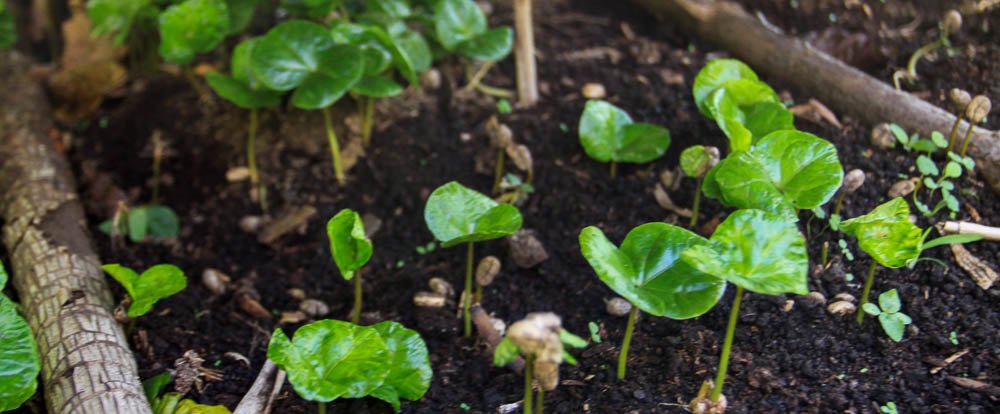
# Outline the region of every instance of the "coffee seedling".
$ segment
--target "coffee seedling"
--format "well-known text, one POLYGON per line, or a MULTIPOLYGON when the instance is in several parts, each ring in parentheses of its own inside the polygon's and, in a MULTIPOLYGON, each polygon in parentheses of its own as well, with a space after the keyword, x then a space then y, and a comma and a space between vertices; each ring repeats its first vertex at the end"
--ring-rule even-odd
POLYGON ((645 123, 635 123, 627 112, 607 102, 599 100, 589 100, 579 121, 579 139, 587 155, 598 162, 610 162, 610 175, 615 178, 617 163, 621 162, 638 163, 647 163, 662 156, 670 144, 671 138, 668 130, 656 125, 645 123))
MULTIPOLYGON (((833 212, 829 218, 830 227, 835 231, 839 231, 839 226, 842 219, 840 214, 844 199, 847 195, 852 194, 858 190, 865 182, 865 172, 859 169, 853 169, 846 174, 844 178, 843 183, 839 191, 833 212)), ((829 247, 827 242, 822 245, 821 258, 821 264, 825 267, 827 263, 829 247)), ((818 208, 817 212, 822 212, 822 208, 818 208)), ((824 217, 818 217, 821 219, 824 217)))
MULTIPOLYGON (((38 384, 37 380, 41 366, 36 344, 30 327, 25 319, 20 315, 17 305, 4 294, 0 293, 0 356, 0 372, 4 373, 0 377, 0 412, 12 411, 16 409, 35 394, 38 384)), ((8 276, 2 263, 0 263, 0 292, 6 287, 8 276)))
POLYGON ((513 46, 513 30, 506 26, 489 29, 485 15, 480 7, 472 0, 440 0, 433 3, 433 22, 436 39, 447 52, 453 52, 470 59, 483 62, 475 73, 469 73, 469 80, 465 90, 475 89, 488 94, 508 99, 513 95, 510 91, 502 90, 482 84, 482 80, 495 63, 509 55, 513 46))
POLYGON ((147 379, 142 382, 143 387, 148 400, 151 406, 153 414, 228 414, 232 413, 224 405, 218 405, 212 406, 200 404, 191 399, 182 399, 184 395, 179 392, 168 392, 161 395, 161 393, 169 382, 173 379, 170 372, 165 372, 147 379))
POLYGON ((111 219, 107 220, 99 225, 99 230, 117 240, 118 236, 127 235, 132 242, 140 243, 153 239, 159 239, 176 237, 179 230, 178 216, 168 207, 160 205, 148 205, 135 207, 130 209, 122 204, 111 219))
POLYGON ((125 318, 128 322, 127 331, 132 332, 136 318, 148 313, 156 302, 182 291, 187 285, 187 278, 181 269, 171 264, 160 264, 150 267, 140 275, 130 268, 117 264, 107 264, 100 267, 125 288, 127 295, 121 302, 121 306, 126 309, 125 318))
POLYGON ((906 325, 908 325, 913 321, 910 317, 901 311, 901 305, 899 296, 896 289, 891 289, 879 295, 878 304, 870 303, 865 303, 862 307, 865 313, 878 317, 880 323, 884 331, 893 341, 898 342, 902 339, 906 325))
POLYGON ((954 109, 955 118, 956 118, 948 137, 948 144, 947 151, 951 152, 954 148, 956 142, 958 130, 960 125, 965 118, 967 108, 972 99, 970 95, 967 91, 956 88, 952 88, 949 93, 949 97, 954 109))
POLYGON ((327 222, 327 233, 329 241, 330 252, 344 280, 354 280, 354 304, 352 309, 351 318, 352 323, 358 323, 362 307, 362 285, 361 268, 368 262, 372 255, 372 245, 366 234, 362 219, 355 211, 348 209, 343 209, 327 222))
POLYGON ((966 110, 966 116, 968 119, 969 123, 963 143, 962 148, 959 155, 964 158, 966 156, 969 144, 971 140, 972 132, 975 125, 985 120, 991 109, 991 101, 986 97, 982 95, 977 95, 976 97, 972 98, 966 110))
POLYGON ((906 69, 894 72, 893 76, 893 80, 896 90, 901 89, 900 80, 905 79, 912 81, 919 79, 916 70, 916 66, 920 59, 939 48, 951 46, 949 37, 958 33, 962 25, 962 15, 957 11, 952 9, 945 12, 939 24, 939 37, 934 41, 921 47, 913 53, 907 63, 906 69))
POLYGON ((687 176, 698 179, 695 191, 694 200, 692 204, 692 213, 688 228, 694 229, 698 219, 700 202, 702 190, 701 189, 705 175, 719 162, 720 154, 717 147, 696 145, 687 148, 680 154, 680 165, 682 170, 687 176))

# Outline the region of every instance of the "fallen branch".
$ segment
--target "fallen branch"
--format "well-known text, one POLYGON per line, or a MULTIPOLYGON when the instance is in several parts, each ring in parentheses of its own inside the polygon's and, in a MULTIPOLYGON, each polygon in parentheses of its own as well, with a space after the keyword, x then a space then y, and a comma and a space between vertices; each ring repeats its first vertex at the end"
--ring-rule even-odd
POLYGON ((56 149, 48 133, 54 128, 46 96, 39 85, 29 78, 30 61, 16 52, 0 52, 0 130, 0 217, 4 219, 3 240, 10 255, 13 283, 37 342, 42 363, 41 383, 44 388, 48 413, 151 413, 150 408, 137 374, 137 366, 123 331, 112 315, 114 302, 88 236, 83 209, 75 192, 76 186, 67 161, 56 149))
MULTIPOLYGON (((678 25, 727 50, 750 65, 771 75, 788 81, 813 94, 822 102, 872 125, 883 122, 895 122, 907 130, 928 136, 934 131, 949 131, 956 119, 952 114, 908 93, 896 90, 889 85, 841 62, 798 39, 791 38, 764 25, 736 4, 729 2, 705 2, 690 0, 631 0, 661 18, 668 18, 678 25)), ((982 175, 995 191, 1000 192, 1000 132, 974 127, 969 155, 976 159, 977 173, 982 175)), ((969 125, 963 122, 963 133, 969 125)))
POLYGON ((279 369, 270 359, 267 359, 259 374, 252 385, 250 389, 240 401, 233 414, 270 414, 272 403, 283 385, 286 375, 284 371, 279 369))

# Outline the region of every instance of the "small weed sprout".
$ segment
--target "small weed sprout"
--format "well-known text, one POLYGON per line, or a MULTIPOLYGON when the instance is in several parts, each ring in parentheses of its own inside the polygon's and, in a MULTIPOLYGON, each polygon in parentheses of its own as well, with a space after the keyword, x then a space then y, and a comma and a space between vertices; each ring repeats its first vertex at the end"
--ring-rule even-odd
POLYGON ((906 79, 912 81, 919 79, 915 68, 922 57, 942 47, 951 47, 949 37, 956 34, 960 31, 962 24, 962 16, 958 11, 953 9, 945 12, 939 24, 939 37, 934 41, 921 47, 913 53, 908 61, 906 69, 896 71, 893 75, 893 82, 897 90, 901 90, 900 79, 906 79))
POLYGON ((100 267, 125 288, 127 295, 121 302, 120 307, 125 309, 125 314, 118 322, 129 322, 126 329, 129 334, 134 330, 135 320, 149 312, 155 303, 162 299, 169 297, 183 290, 187 285, 187 279, 183 271, 176 266, 169 264, 160 264, 152 266, 140 274, 129 268, 118 264, 107 264, 100 267))
POLYGON ((879 295, 878 304, 870 303, 865 303, 862 307, 865 313, 878 317, 880 323, 884 331, 893 341, 898 342, 902 339, 906 325, 912 324, 912 319, 906 314, 901 311, 901 304, 897 289, 891 289, 879 295))
POLYGON ((680 155, 680 166, 686 175, 697 180, 694 198, 692 205, 692 213, 688 228, 694 229, 698 219, 700 202, 702 190, 701 189, 705 175, 719 162, 720 154, 718 148, 711 146, 706 146, 697 145, 686 148, 680 155))
POLYGON ((617 164, 621 162, 636 163, 646 163, 661 157, 669 146, 671 139, 669 131, 662 127, 647 123, 635 123, 627 112, 607 102, 600 100, 590 100, 586 104, 579 122, 579 140, 587 155, 598 162, 610 162, 610 175, 615 178, 617 164))
POLYGON ((354 288, 354 304, 352 309, 351 318, 352 323, 358 323, 362 307, 362 297, 363 293, 361 269, 371 258, 373 248, 371 242, 367 237, 362 219, 355 211, 348 209, 343 209, 328 221, 327 230, 330 252, 340 273, 345 280, 353 280, 354 288))
POLYGON ((489 29, 485 15, 480 7, 472 0, 442 0, 434 3, 433 12, 433 22, 436 39, 447 52, 455 52, 467 58, 484 63, 473 73, 471 64, 467 68, 469 81, 464 89, 469 90, 475 89, 486 94, 502 98, 513 98, 513 92, 488 86, 482 83, 482 80, 495 63, 509 55, 513 47, 513 30, 506 26, 489 29))
POLYGON ((890 401, 885 404, 886 405, 880 406, 880 413, 883 414, 899 414, 899 412, 895 403, 891 401, 890 401))
POLYGON ((491 116, 486 125, 486 132, 488 136, 490 144, 497 152, 494 175, 493 194, 497 194, 500 190, 500 186, 504 173, 504 166, 506 151, 513 143, 513 134, 509 127, 505 124, 501 124, 496 116, 491 116))

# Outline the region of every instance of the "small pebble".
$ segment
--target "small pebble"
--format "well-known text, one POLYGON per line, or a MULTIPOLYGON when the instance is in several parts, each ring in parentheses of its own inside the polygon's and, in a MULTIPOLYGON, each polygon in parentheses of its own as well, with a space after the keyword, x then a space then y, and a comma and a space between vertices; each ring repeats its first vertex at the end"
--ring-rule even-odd
POLYGON ((857 300, 854 296, 850 294, 845 292, 846 293, 839 293, 833 298, 838 301, 845 301, 853 303, 857 300))
POLYGON ((251 233, 256 233, 261 227, 263 223, 263 219, 259 216, 252 215, 248 215, 241 218, 239 224, 240 229, 246 232, 251 233))
POLYGON ((227 181, 232 182, 239 182, 247 180, 250 176, 250 172, 248 168, 243 166, 231 168, 226 172, 226 177, 227 181))
POLYGON ((905 179, 897 182, 890 188, 887 195, 891 198, 903 197, 913 192, 916 188, 916 184, 913 180, 909 179, 905 179))
POLYGON ((640 389, 638 389, 633 392, 633 397, 638 400, 641 401, 645 400, 647 395, 646 392, 640 389))
POLYGON ((550 257, 541 241, 535 235, 535 231, 528 229, 521 229, 511 236, 507 238, 507 243, 511 257, 517 266, 524 269, 531 268, 541 263, 550 257))
POLYGON ((306 295, 305 291, 299 288, 289 288, 286 292, 287 295, 292 298, 300 301, 305 299, 306 295))
POLYGON ((211 268, 206 268, 202 274, 202 283, 207 289, 215 295, 221 295, 225 293, 228 285, 231 280, 229 276, 217 269, 211 268))
POLYGON ((598 83, 587 83, 582 86, 581 92, 584 97, 588 99, 602 99, 606 97, 606 92, 605 88, 602 84, 598 83))
POLYGON ((853 303, 846 301, 837 301, 830 304, 827 308, 828 312, 838 315, 847 315, 852 314, 856 311, 856 307, 853 303))
POLYGON ((444 279, 439 277, 434 277, 429 280, 429 286, 433 292, 445 298, 450 297, 455 295, 455 291, 451 283, 444 279))
POLYGON ((871 145, 877 149, 890 149, 894 147, 896 143, 896 140, 890 129, 888 124, 883 123, 877 125, 872 129, 870 137, 871 137, 871 145))
POLYGON ((413 298, 414 305, 419 307, 438 308, 444 307, 446 303, 446 298, 438 293, 420 291, 416 293, 413 298))
POLYGON ((626 300, 620 297, 616 297, 605 301, 606 305, 606 310, 610 315, 617 316, 625 316, 630 312, 632 308, 632 304, 626 300))
POLYGON ((330 311, 328 306, 326 303, 316 299, 306 299, 301 302, 299 307, 302 312, 311 317, 321 317, 327 315, 330 311))
POLYGON ((826 298, 821 292, 812 291, 801 299, 802 305, 808 308, 812 308, 818 306, 824 306, 827 302, 826 298))
POLYGON ((282 311, 279 321, 279 325, 292 324, 296 324, 306 320, 308 317, 304 312, 298 310, 294 311, 282 311))
POLYGON ((422 86, 432 90, 438 89, 441 85, 441 74, 439 70, 435 68, 431 68, 422 74, 420 80, 422 86))

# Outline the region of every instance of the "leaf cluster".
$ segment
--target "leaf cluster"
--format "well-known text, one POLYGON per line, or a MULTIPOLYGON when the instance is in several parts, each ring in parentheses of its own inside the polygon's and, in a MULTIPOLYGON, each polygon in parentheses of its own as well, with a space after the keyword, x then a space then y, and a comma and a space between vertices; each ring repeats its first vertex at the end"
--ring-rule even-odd
POLYGON ((170 372, 164 372, 160 374, 144 380, 142 384, 147 398, 150 402, 153 414, 230 414, 231 412, 224 405, 217 405, 213 406, 200 404, 190 399, 182 399, 183 395, 177 392, 170 392, 160 395, 163 390, 172 379, 170 372))
MULTIPOLYGON (((0 339, 0 374, 0 407, 0 412, 10 411, 15 409, 34 395, 37 389, 37 380, 40 370, 40 360, 37 350, 37 346, 28 323, 21 315, 16 304, 0 292, 0 339)), ((2 263, 0 263, 0 291, 5 288, 8 277, 2 263)))

